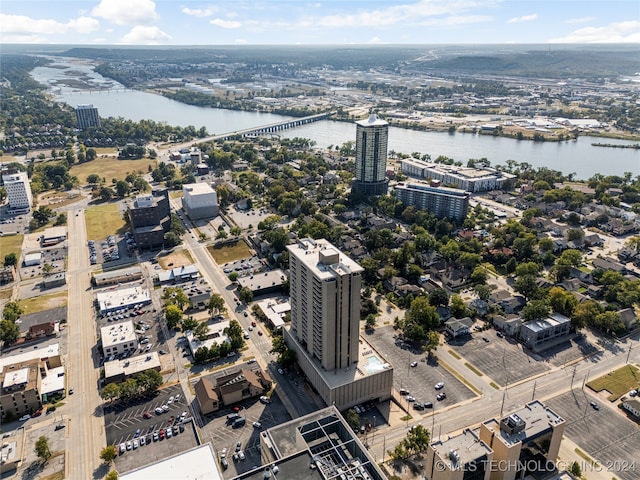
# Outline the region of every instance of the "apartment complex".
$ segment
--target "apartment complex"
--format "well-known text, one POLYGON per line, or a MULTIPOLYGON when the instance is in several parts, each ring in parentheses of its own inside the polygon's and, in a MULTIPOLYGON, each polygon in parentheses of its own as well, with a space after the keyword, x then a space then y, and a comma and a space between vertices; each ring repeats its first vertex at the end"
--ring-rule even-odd
POLYGON ((185 211, 189 218, 193 220, 215 217, 219 212, 219 205, 216 191, 209 185, 205 183, 195 183, 191 184, 183 185, 183 193, 182 204, 185 211))
POLYGON ((415 178, 425 180, 437 180, 446 185, 450 185, 466 191, 473 192, 489 191, 502 188, 505 182, 516 176, 490 168, 479 168, 465 167, 428 162, 415 159, 403 159, 401 162, 401 169, 403 174, 415 178))
POLYGON ((390 397, 394 370, 369 344, 359 337, 360 317, 360 295, 362 267, 324 239, 314 240, 305 238, 287 247, 290 254, 290 287, 291 325, 284 329, 285 340, 290 347, 296 351, 299 364, 312 384, 327 404, 345 408, 367 400, 383 400, 390 397))
POLYGON ((29 210, 33 204, 33 199, 27 172, 15 172, 2 175, 2 178, 11 210, 29 210))
POLYGON ((355 178, 352 185, 352 190, 365 195, 383 195, 387 193, 388 183, 386 176, 386 171, 388 136, 388 123, 373 114, 366 120, 356 122, 356 146, 355 169, 355 178))
POLYGON ((85 104, 79 105, 75 109, 78 128, 82 130, 93 127, 99 128, 101 126, 100 119, 98 113, 98 109, 91 104, 85 104))
POLYGON ((463 220, 467 216, 469 205, 470 194, 468 191, 439 186, 438 182, 431 182, 431 184, 419 183, 398 184, 395 188, 396 198, 402 202, 405 206, 411 206, 431 212, 440 218, 449 218, 457 220, 463 220))
POLYGON ((168 189, 154 189, 151 193, 138 196, 128 211, 129 218, 135 241, 139 249, 147 249, 161 248, 164 243, 164 235, 171 229, 170 209, 168 189))

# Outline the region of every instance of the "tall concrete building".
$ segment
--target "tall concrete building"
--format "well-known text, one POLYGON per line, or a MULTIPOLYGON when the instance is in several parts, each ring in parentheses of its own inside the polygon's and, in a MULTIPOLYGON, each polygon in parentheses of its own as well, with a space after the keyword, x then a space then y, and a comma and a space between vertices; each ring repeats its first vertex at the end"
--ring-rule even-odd
POLYGON ((195 183, 183 185, 183 193, 182 204, 185 211, 189 218, 193 220, 215 217, 219 214, 219 206, 216 191, 209 185, 205 183, 195 183))
POLYGON ((373 114, 366 120, 356 122, 356 139, 355 178, 352 185, 353 191, 367 195, 383 195, 387 193, 388 181, 386 177, 386 169, 388 138, 388 123, 373 114))
POLYGON ((1 176, 6 190, 11 210, 26 210, 30 209, 33 203, 33 199, 28 176, 26 172, 16 172, 1 176))
POLYGON ((170 210, 168 190, 163 188, 161 189, 153 189, 151 194, 138 195, 128 211, 128 214, 130 219, 130 223, 136 243, 139 249, 146 249, 161 248, 164 243, 164 234, 170 230, 171 226, 170 210))
POLYGON ((359 337, 360 319, 360 293, 363 268, 324 239, 316 240, 305 238, 287 247, 290 254, 290 287, 291 325, 284 329, 285 340, 290 347, 296 351, 298 363, 311 383, 329 405, 334 404, 339 408, 345 408, 363 401, 389 399, 392 385, 392 369, 372 347, 359 337))
POLYGON ((98 109, 91 104, 84 104, 76 106, 76 115, 78 127, 79 129, 84 130, 91 127, 101 127, 100 119, 98 113, 98 109))
POLYGON ((466 218, 468 212, 470 193, 464 190, 450 188, 439 186, 439 182, 432 182, 431 184, 419 183, 400 184, 395 187, 396 198, 402 202, 405 206, 414 206, 419 209, 423 209, 432 212, 439 218, 444 217, 460 220, 466 218))

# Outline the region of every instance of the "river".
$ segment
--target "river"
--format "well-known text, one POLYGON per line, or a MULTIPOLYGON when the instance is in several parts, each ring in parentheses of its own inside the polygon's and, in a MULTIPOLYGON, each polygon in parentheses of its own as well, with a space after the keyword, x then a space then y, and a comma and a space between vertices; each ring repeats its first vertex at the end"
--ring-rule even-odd
MULTIPOLYGON (((442 155, 461 161, 465 164, 469 158, 487 158, 493 165, 504 164, 509 160, 528 163, 535 167, 547 167, 566 173, 574 173, 576 179, 587 179, 597 173, 605 175, 622 175, 626 172, 632 172, 634 176, 640 174, 640 150, 619 148, 593 147, 591 143, 629 144, 634 142, 580 136, 577 141, 547 142, 520 141, 501 137, 473 134, 416 131, 390 127, 388 148, 396 152, 428 154, 434 159, 442 155)), ((155 94, 126 89, 122 86, 94 72, 88 63, 70 59, 56 59, 57 66, 67 68, 38 67, 32 71, 32 78, 50 87, 56 85, 54 92, 59 100, 73 106, 90 103, 97 107, 102 117, 121 117, 135 121, 147 119, 183 127, 193 125, 196 129, 205 126, 210 134, 226 133, 248 128, 270 124, 289 118, 266 113, 237 111, 193 106, 180 103, 155 94), (84 90, 80 88, 55 84, 56 80, 77 78, 94 90, 84 90), (96 91, 99 87, 107 90, 96 91)), ((317 146, 324 148, 355 140, 355 124, 325 120, 280 132, 285 138, 304 137, 315 141, 317 146)))

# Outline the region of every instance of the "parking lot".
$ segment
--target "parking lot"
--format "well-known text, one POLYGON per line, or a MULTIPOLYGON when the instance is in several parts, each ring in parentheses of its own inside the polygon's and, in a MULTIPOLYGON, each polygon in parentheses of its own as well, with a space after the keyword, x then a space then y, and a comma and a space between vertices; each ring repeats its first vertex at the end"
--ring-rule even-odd
MULTIPOLYGON (((26 279, 44 275, 44 265, 47 264, 51 266, 50 273, 54 274, 65 271, 66 265, 66 259, 68 252, 65 241, 52 247, 51 248, 40 248, 41 258, 40 264, 21 268, 21 278, 26 279)), ((38 253, 32 251, 31 253, 38 253)))
POLYGON ((240 277, 252 275, 265 269, 266 268, 261 259, 256 256, 253 256, 248 258, 226 263, 224 264, 223 269, 224 273, 229 274, 236 272, 240 277))
POLYGON ((640 476, 640 465, 636 459, 640 459, 640 428, 618 411, 616 405, 603 401, 595 396, 580 389, 576 389, 546 401, 545 404, 566 420, 565 436, 569 438, 591 457, 598 460, 605 470, 609 470, 612 477, 622 480, 637 480, 640 476), (601 407, 596 411, 590 404, 593 400, 601 407))
POLYGON ((564 342, 539 354, 541 358, 548 361, 555 366, 561 366, 590 354, 592 354, 599 350, 599 348, 588 341, 585 336, 579 335, 574 335, 565 342, 564 342))
POLYGON ((243 229, 247 229, 250 225, 255 228, 263 219, 272 214, 261 208, 255 208, 248 210, 244 211, 240 210, 236 210, 235 207, 231 207, 228 214, 239 227, 243 229))
POLYGON ((205 416, 205 425, 202 429, 203 441, 211 441, 219 462, 221 453, 226 448, 225 456, 229 466, 223 473, 224 477, 229 478, 252 469, 253 466, 261 465, 260 444, 259 435, 260 431, 291 420, 279 397, 274 393, 271 397, 271 404, 262 404, 257 397, 237 404, 239 408, 238 414, 246 419, 245 425, 240 428, 235 428, 227 422, 227 415, 234 413, 231 408, 226 407, 215 413, 205 416), (240 442, 240 448, 245 456, 244 460, 234 458, 237 442, 240 442), (256 428, 252 425, 255 421, 261 423, 261 428, 256 428))
POLYGON ((113 405, 104 407, 105 425, 107 436, 107 444, 112 444, 117 446, 121 443, 133 440, 137 430, 140 429, 140 435, 151 434, 169 426, 169 422, 173 423, 187 410, 186 418, 190 418, 191 414, 180 385, 175 385, 161 390, 152 398, 145 398, 133 400, 126 402, 117 402, 113 405), (155 408, 162 408, 163 404, 167 406, 168 410, 160 414, 155 413, 155 408), (169 402, 172 396, 174 401, 169 402))
POLYGON ((400 342, 394 337, 395 333, 392 327, 376 328, 374 332, 365 334, 367 340, 394 368, 394 386, 397 391, 408 390, 410 395, 414 398, 416 402, 408 402, 403 408, 411 408, 412 415, 430 413, 432 409, 426 409, 422 411, 417 411, 410 407, 409 403, 417 403, 432 402, 435 409, 455 404, 474 397, 476 395, 451 373, 435 361, 427 363, 425 354, 417 350, 411 350, 407 347, 400 346, 400 342), (438 392, 433 386, 442 381, 446 385, 438 392), (436 400, 437 393, 446 393, 446 398, 440 401, 436 400), (417 362, 417 366, 411 367, 412 362, 417 362))
POLYGON ((474 332, 471 338, 449 342, 447 346, 499 385, 504 386, 526 379, 532 376, 550 370, 550 365, 523 351, 522 345, 511 339, 498 337, 493 329, 481 332, 474 332))

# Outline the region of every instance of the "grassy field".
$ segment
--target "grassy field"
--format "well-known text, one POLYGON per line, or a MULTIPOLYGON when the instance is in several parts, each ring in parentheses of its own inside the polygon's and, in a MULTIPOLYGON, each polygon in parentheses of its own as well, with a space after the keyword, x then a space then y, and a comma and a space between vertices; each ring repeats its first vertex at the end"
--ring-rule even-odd
POLYGON ((209 252, 217 263, 221 265, 228 262, 250 257, 252 254, 247 244, 243 241, 238 241, 232 244, 226 244, 220 247, 214 246, 207 247, 209 252))
POLYGON ((155 167, 157 161, 148 159, 130 160, 119 160, 113 155, 108 157, 99 157, 92 161, 73 165, 70 171, 71 175, 77 176, 81 184, 86 184, 87 177, 91 174, 96 174, 105 179, 108 184, 115 178, 123 181, 127 174, 131 172, 135 172, 148 173, 148 166, 155 167))
POLYGON ((38 197, 38 205, 43 205, 48 206, 53 209, 59 208, 82 200, 82 196, 79 195, 74 197, 70 197, 66 192, 48 192, 38 197))
POLYGON ((191 265, 194 263, 193 259, 188 251, 184 250, 178 250, 180 251, 175 251, 166 256, 160 257, 158 258, 158 262, 160 266, 164 269, 169 269, 178 267, 183 266, 191 265), (172 265, 168 266, 170 262, 172 265))
POLYGON ((36 313, 54 308, 66 306, 67 302, 67 292, 60 292, 52 294, 34 297, 18 301, 23 311, 23 314, 29 314, 36 313))
POLYGON ((183 191, 181 190, 173 190, 169 192, 170 199, 171 198, 181 198, 183 195, 183 191))
POLYGON ((587 383, 588 387, 597 392, 605 390, 612 394, 608 397, 610 401, 614 401, 631 390, 637 388, 640 381, 640 374, 639 369, 631 365, 626 365, 621 368, 587 383))
POLYGON ((4 256, 11 253, 15 253, 19 260, 24 235, 4 235, 0 237, 0 252, 2 252, 2 260, 4 260, 4 256))
POLYGON ((88 238, 96 240, 103 239, 114 233, 123 233, 126 228, 125 222, 120 212, 119 212, 117 203, 107 203, 91 207, 86 210, 85 214, 88 238))

